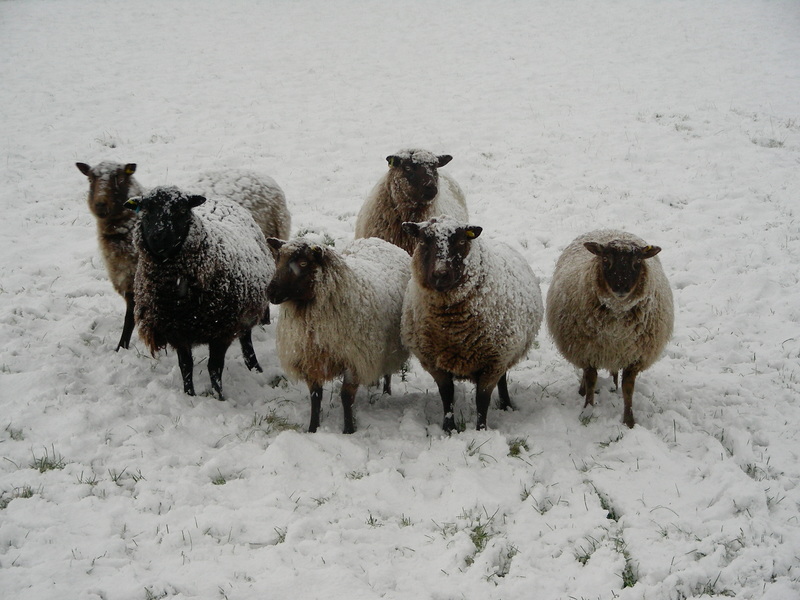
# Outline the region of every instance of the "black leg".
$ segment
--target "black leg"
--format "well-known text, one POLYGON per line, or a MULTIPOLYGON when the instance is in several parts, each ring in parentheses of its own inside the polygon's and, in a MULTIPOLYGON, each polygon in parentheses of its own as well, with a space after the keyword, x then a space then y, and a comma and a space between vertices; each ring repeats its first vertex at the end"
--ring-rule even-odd
POLYGON ((258 373, 263 371, 258 362, 252 343, 252 330, 247 330, 240 338, 240 342, 244 358, 245 364, 250 371, 255 369, 258 373))
POLYGON ((269 324, 271 323, 270 312, 270 308, 268 305, 267 307, 264 314, 262 318, 262 324, 269 324))
POLYGON ((355 397, 359 384, 348 380, 346 375, 341 390, 341 398, 343 410, 344 421, 343 434, 351 434, 355 432, 355 426, 353 410, 355 397))
POLYGON ((307 384, 309 388, 311 403, 311 416, 308 431, 312 433, 316 432, 320 424, 321 412, 321 404, 323 388, 319 384, 308 382, 307 384))
POLYGON ((386 394, 391 395, 391 374, 386 374, 384 377, 383 394, 386 394))
POLYGON ((177 353, 184 386, 184 392, 193 397, 195 394, 193 383, 193 361, 191 347, 184 347, 182 348, 175 348, 177 353))
POLYGON ((454 400, 454 384, 452 374, 434 369, 432 370, 428 369, 436 382, 439 390, 442 402, 444 416, 442 428, 446 433, 452 433, 456 428, 453 410, 454 400))
POLYGON ((624 411, 623 420, 624 424, 630 428, 634 427, 635 423, 632 410, 632 401, 636 376, 639 370, 634 366, 628 366, 623 370, 622 381, 622 387, 624 403, 624 411))
POLYGON ((209 354, 208 367, 212 388, 220 401, 224 400, 221 381, 224 364, 225 355, 229 344, 218 342, 213 342, 209 344, 209 354))
POLYGON ((514 408, 511 402, 510 397, 508 392, 507 381, 507 374, 503 373, 497 384, 498 391, 500 399, 500 410, 513 410, 514 408))
POLYGON ((134 298, 133 293, 126 293, 124 297, 126 302, 126 313, 125 313, 123 329, 116 351, 117 351, 121 348, 128 349, 134 325, 134 298))
POLYGON ((592 367, 584 368, 582 381, 579 392, 581 395, 585 396, 585 401, 584 408, 590 405, 594 405, 594 394, 597 378, 597 369, 592 367))
POLYGON ((495 376, 478 376, 476 383, 476 399, 477 419, 476 430, 485 430, 487 427, 488 412, 492 393, 498 381, 495 376))

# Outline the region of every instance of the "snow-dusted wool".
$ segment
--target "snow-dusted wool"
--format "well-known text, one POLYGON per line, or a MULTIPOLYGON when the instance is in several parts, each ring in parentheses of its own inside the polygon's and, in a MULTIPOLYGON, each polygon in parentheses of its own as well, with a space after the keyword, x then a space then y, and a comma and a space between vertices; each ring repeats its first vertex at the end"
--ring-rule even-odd
POLYGON ((542 298, 538 280, 524 258, 512 248, 500 242, 477 239, 483 229, 444 215, 422 223, 405 223, 404 228, 418 241, 412 259, 412 276, 404 302, 402 321, 403 341, 437 383, 442 398, 444 413, 443 429, 449 432, 456 428, 453 412, 453 379, 467 379, 476 383, 477 429, 485 429, 489 404, 493 389, 497 386, 503 408, 511 408, 505 373, 526 355, 533 343, 540 327, 543 315, 542 298))
POLYGON ((616 383, 618 371, 623 370, 624 423, 633 428, 632 398, 636 375, 649 367, 658 359, 672 334, 674 315, 672 292, 657 255, 660 249, 629 233, 616 230, 598 230, 581 235, 568 245, 558 259, 548 293, 546 317, 549 331, 560 353, 570 362, 583 371, 580 393, 586 397, 585 406, 592 405, 598 369, 606 369, 612 373, 616 383))
MULTIPOLYGON (((146 190, 132 177, 138 165, 103 162, 93 167, 83 163, 76 163, 77 168, 89 179, 90 186, 88 196, 89 207, 97 221, 99 243, 109 276, 116 291, 125 298, 127 306, 122 335, 116 349, 128 348, 134 325, 134 278, 138 259, 133 239, 133 230, 138 216, 135 212, 124 209, 124 203, 130 198, 142 195, 146 190)), ((187 190, 209 197, 227 198, 248 209, 265 237, 287 238, 290 234, 291 216, 286 205, 285 194, 274 179, 264 174, 242 169, 228 169, 203 172, 187 185, 187 190)))
POLYGON ((401 368, 409 355, 401 342, 400 321, 404 293, 410 277, 410 257, 396 246, 376 238, 356 240, 340 253, 329 247, 301 237, 288 242, 270 238, 268 242, 277 254, 276 274, 269 287, 269 301, 281 305, 276 336, 277 351, 282 367, 292 380, 305 380, 309 388, 312 404, 309 432, 317 431, 320 421, 320 409, 323 383, 343 375, 341 395, 344 414, 344 434, 355 431, 352 406, 359 385, 372 383, 386 376, 385 392, 390 392, 390 375, 401 368))
POLYGON ((223 399, 221 380, 225 353, 234 339, 239 337, 247 368, 261 370, 252 347, 251 327, 265 321, 268 308, 267 288, 275 270, 274 261, 261 231, 248 211, 226 199, 211 199, 183 193, 177 187, 157 187, 143 197, 129 200, 127 204, 141 214, 134 235, 139 258, 135 282, 135 314, 140 336, 153 354, 168 345, 176 348, 186 394, 194 395, 192 375, 192 347, 199 344, 209 344, 208 368, 213 388, 219 400, 223 399))
POLYGON ((355 228, 355 238, 378 237, 399 246, 411 254, 416 242, 402 227, 403 222, 420 222, 441 214, 446 214, 465 221, 469 218, 465 198, 459 184, 447 173, 439 173, 438 169, 453 160, 451 155, 436 155, 428 151, 419 149, 407 149, 386 157, 390 168, 369 193, 357 217, 355 228))
POLYGON ((102 162, 92 167, 85 163, 77 162, 76 166, 89 180, 88 205, 96 220, 99 245, 109 278, 114 288, 126 300, 126 311, 122 333, 116 349, 128 348, 134 325, 134 295, 133 290, 137 259, 137 254, 133 243, 132 234, 137 215, 123 206, 129 198, 143 194, 143 190, 133 176, 137 165, 132 163, 123 165, 111 162, 102 162))

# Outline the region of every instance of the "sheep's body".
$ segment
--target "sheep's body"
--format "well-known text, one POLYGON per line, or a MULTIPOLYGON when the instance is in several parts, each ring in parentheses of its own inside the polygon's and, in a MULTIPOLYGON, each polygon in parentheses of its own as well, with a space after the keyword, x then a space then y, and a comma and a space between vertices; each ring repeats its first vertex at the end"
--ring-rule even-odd
POLYGON ((580 394, 586 394, 586 405, 592 404, 597 369, 605 369, 615 375, 623 369, 623 394, 625 398, 625 424, 633 427, 632 404, 633 383, 637 373, 648 368, 658 359, 671 336, 674 318, 672 293, 660 262, 654 255, 641 262, 641 272, 630 292, 622 298, 614 293, 604 279, 602 258, 587 250, 586 243, 616 246, 624 251, 635 252, 654 248, 635 235, 618 230, 598 230, 581 235, 566 247, 557 262, 547 297, 547 320, 548 328, 560 353, 571 363, 584 371, 580 394))
POLYGON ((139 259, 135 283, 136 319, 140 336, 153 354, 170 344, 177 351, 186 393, 193 394, 191 347, 208 343, 210 350, 208 367, 214 390, 222 400, 221 377, 225 353, 233 339, 240 338, 247 368, 260 370, 251 344, 251 328, 262 321, 268 309, 267 287, 274 272, 274 261, 262 233, 249 212, 237 204, 223 198, 209 199, 184 194, 174 187, 156 188, 138 202, 142 215, 135 233, 139 259), (180 224, 182 219, 189 219, 185 227, 180 224))
POLYGON ((361 208, 355 224, 355 238, 377 237, 399 246, 411 254, 416 241, 402 229, 402 222, 420 222, 445 213, 464 222, 469 218, 464 194, 457 182, 448 174, 438 171, 438 166, 443 166, 452 158, 448 156, 439 157, 425 150, 404 150, 387 158, 390 164, 389 169, 373 188, 361 208), (404 169, 404 164, 420 170, 417 180, 411 180, 415 175, 409 175, 404 169), (425 197, 433 193, 434 197, 425 197))
POLYGON ((341 253, 329 247, 317 245, 302 237, 288 242, 269 240, 278 253, 276 275, 270 286, 270 301, 281 305, 276 334, 277 353, 283 369, 292 380, 305 380, 311 393, 312 411, 309 432, 316 431, 319 425, 322 384, 343 375, 342 400, 345 418, 344 433, 355 431, 351 405, 359 385, 372 383, 399 370, 409 356, 400 339, 400 319, 403 296, 410 274, 410 257, 400 249, 379 239, 356 240, 341 253))
MULTIPOLYGON (((128 199, 143 195, 146 190, 132 177, 137 165, 103 162, 93 167, 83 163, 77 163, 78 169, 88 177, 90 184, 88 204, 97 221, 99 245, 109 277, 115 290, 125 298, 127 307, 122 336, 116 348, 128 348, 134 325, 135 302, 134 297, 134 280, 138 258, 133 238, 133 232, 137 222, 136 213, 123 207, 128 199)), ((209 197, 226 198, 235 202, 248 210, 266 237, 288 237, 291 223, 283 191, 271 177, 247 170, 229 169, 202 173, 185 187, 209 197)))
POLYGON ((475 382, 479 429, 485 428, 489 402, 493 388, 498 384, 503 408, 511 407, 506 384, 506 372, 528 353, 539 330, 544 312, 538 280, 523 257, 510 247, 500 242, 477 239, 481 229, 465 226, 455 219, 439 217, 421 225, 419 236, 431 235, 431 254, 427 255, 424 241, 420 242, 412 257, 412 277, 404 302, 402 322, 403 341, 436 381, 442 396, 445 417, 443 427, 447 432, 454 429, 452 379, 467 379, 475 382), (458 248, 459 231, 466 231, 470 245, 459 267, 459 258, 442 254, 449 238, 453 248, 458 248), (436 284, 436 272, 441 281, 452 271, 457 271, 449 283, 436 284))
POLYGON ((126 312, 122 334, 116 349, 128 348, 134 325, 134 299, 133 288, 138 257, 133 240, 133 230, 137 221, 135 213, 125 208, 124 204, 129 198, 143 194, 144 190, 132 175, 136 169, 136 164, 121 164, 109 162, 103 162, 92 167, 84 163, 76 163, 79 170, 89 179, 90 187, 87 199, 90 210, 96 219, 98 239, 99 245, 109 278, 114 288, 126 301, 126 312))

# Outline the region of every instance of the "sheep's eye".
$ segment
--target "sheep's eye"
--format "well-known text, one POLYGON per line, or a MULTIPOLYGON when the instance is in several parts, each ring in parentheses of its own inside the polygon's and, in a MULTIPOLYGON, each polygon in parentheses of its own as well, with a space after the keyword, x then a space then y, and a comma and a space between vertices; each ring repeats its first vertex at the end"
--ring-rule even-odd
POLYGON ((298 264, 298 266, 302 268, 306 268, 308 265, 308 261, 299 261, 298 264))

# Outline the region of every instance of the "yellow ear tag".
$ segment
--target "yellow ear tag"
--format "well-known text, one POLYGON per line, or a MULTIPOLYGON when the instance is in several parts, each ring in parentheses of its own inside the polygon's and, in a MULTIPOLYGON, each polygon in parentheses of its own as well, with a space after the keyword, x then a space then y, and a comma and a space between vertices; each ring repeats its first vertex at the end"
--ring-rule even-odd
POLYGON ((465 233, 468 238, 475 238, 475 233, 471 230, 466 230, 465 233))
POLYGON ((125 173, 128 175, 130 175, 134 173, 136 171, 129 169, 125 169, 125 173))

